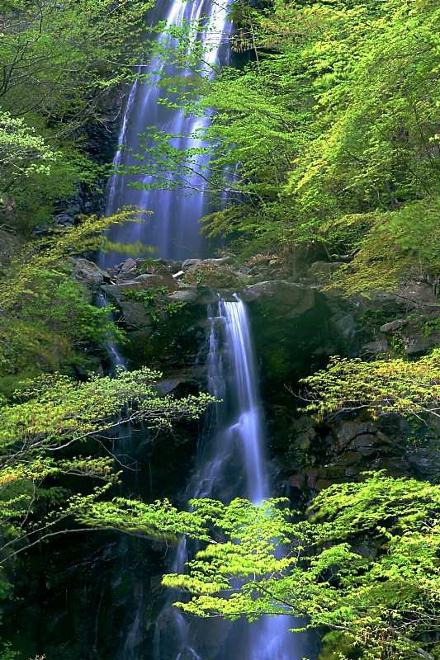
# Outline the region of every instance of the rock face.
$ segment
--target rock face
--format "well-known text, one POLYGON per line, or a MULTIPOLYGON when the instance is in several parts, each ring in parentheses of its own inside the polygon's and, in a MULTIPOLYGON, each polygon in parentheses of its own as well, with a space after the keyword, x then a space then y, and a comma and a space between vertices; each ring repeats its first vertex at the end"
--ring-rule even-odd
POLYGON ((85 260, 77 263, 77 271, 91 287, 100 286, 119 309, 119 319, 128 332, 127 355, 132 364, 146 363, 163 371, 167 378, 159 385, 163 392, 207 386, 205 369, 200 369, 206 349, 207 307, 220 299, 233 300, 237 293, 247 304, 261 376, 261 391, 268 423, 268 437, 280 468, 280 475, 293 497, 307 498, 331 483, 361 479, 364 470, 385 469, 392 474, 414 473, 432 478, 432 451, 420 447, 411 451, 402 441, 410 432, 398 417, 375 422, 359 417, 340 419, 320 425, 298 412, 299 400, 294 396, 301 392, 299 380, 306 375, 325 366, 330 355, 360 356, 367 360, 391 356, 397 345, 400 354, 419 355, 440 343, 440 331, 437 324, 440 310, 429 287, 419 283, 407 287, 404 297, 390 294, 377 296, 371 301, 356 299, 343 300, 335 294, 320 291, 320 277, 326 278, 340 265, 317 261, 299 283, 283 272, 278 260, 269 258, 238 268, 226 259, 193 259, 182 262, 129 259, 105 274, 85 260), (275 277, 266 277, 269 271, 275 273, 275 277), (409 297, 419 295, 418 301, 409 297))
POLYGON ((287 315, 291 317, 299 316, 312 309, 315 304, 315 292, 312 288, 303 286, 303 285, 281 280, 260 282, 246 287, 241 291, 241 298, 246 302, 264 302, 268 303, 277 310, 279 315, 287 315))
POLYGON ((315 261, 310 266, 308 273, 311 277, 319 281, 326 281, 330 278, 333 273, 337 271, 342 264, 342 262, 337 262, 315 261))
POLYGON ((10 259, 14 252, 19 246, 20 242, 14 233, 0 229, 0 269, 7 265, 10 259))

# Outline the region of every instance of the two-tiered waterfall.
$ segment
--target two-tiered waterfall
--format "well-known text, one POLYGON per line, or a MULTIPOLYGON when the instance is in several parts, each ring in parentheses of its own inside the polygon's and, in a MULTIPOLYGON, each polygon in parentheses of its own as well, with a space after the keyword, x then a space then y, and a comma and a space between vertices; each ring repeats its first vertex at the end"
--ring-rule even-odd
MULTIPOLYGON (((193 475, 187 490, 188 497, 216 497, 226 501, 240 495, 258 503, 271 494, 266 462, 264 423, 259 400, 255 358, 246 308, 238 297, 228 301, 220 300, 208 309, 209 341, 207 353, 208 390, 223 402, 212 407, 199 442, 193 475)), ((119 138, 119 147, 114 160, 116 170, 122 165, 141 164, 139 172, 128 176, 113 175, 109 183, 107 213, 128 205, 153 212, 152 220, 145 223, 129 223, 114 229, 110 238, 125 243, 140 242, 155 246, 160 257, 181 259, 200 255, 202 251, 198 221, 206 209, 205 188, 199 173, 208 171, 208 160, 202 153, 193 163, 194 173, 184 183, 183 188, 157 189, 150 187, 152 180, 138 156, 134 157, 148 142, 148 132, 151 127, 176 136, 173 143, 183 149, 202 146, 197 130, 206 125, 210 117, 188 117, 180 110, 164 106, 160 82, 161 76, 176 73, 161 56, 154 56, 148 66, 139 69, 148 76, 134 83, 127 100, 119 138)), ((293 621, 288 617, 267 618, 255 623, 206 622, 187 618, 167 602, 157 621, 152 657, 156 660, 296 660, 304 656, 298 641, 289 631, 293 621)), ((164 18, 166 28, 201 19, 203 26, 200 39, 206 49, 205 66, 211 67, 217 62, 229 30, 227 5, 215 0, 172 0, 164 18)), ((127 630, 127 643, 118 655, 123 660, 142 660, 131 638, 142 608, 135 607, 134 625, 127 630)), ((192 549, 182 540, 177 550, 171 570, 182 570, 192 549)), ((171 38, 166 31, 157 38, 159 46, 165 47, 171 38)), ((107 259, 112 264, 119 256, 112 253, 107 259)))

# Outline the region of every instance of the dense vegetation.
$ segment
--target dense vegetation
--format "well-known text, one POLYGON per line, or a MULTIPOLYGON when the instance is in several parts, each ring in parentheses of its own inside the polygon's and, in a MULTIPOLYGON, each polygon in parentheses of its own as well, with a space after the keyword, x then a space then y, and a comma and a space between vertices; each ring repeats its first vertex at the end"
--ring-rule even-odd
MULTIPOLYGON (((178 608, 199 616, 255 619, 266 614, 300 616, 323 636, 322 658, 439 658, 440 654, 439 485, 381 472, 365 474, 360 482, 336 484, 315 495, 305 511, 290 511, 288 501, 275 499, 258 506, 240 499, 227 504, 211 500, 193 500, 191 512, 178 510, 170 501, 149 503, 112 495, 121 475, 108 441, 126 423, 164 430, 182 418, 197 419, 211 400, 208 396, 160 397, 154 385, 162 375, 147 368, 101 375, 108 342, 124 340, 122 329, 111 319, 112 307, 97 308, 89 289, 72 276, 76 257, 111 248, 104 232, 110 225, 131 219, 130 210, 109 218, 79 212, 72 227, 59 226, 53 218, 78 192, 100 203, 112 153, 102 154, 95 137, 114 130, 120 92, 136 77, 135 66, 150 45, 143 35, 145 14, 153 2, 100 0, 32 1, 10 0, 0 8, 0 240, 0 406, 0 598, 14 600, 13 580, 28 549, 59 534, 108 529, 173 543, 184 534, 201 544, 185 575, 165 575, 164 584, 183 593, 178 608)), ((172 93, 170 106, 180 102, 189 113, 212 109, 212 122, 204 134, 207 146, 181 153, 168 134, 149 135, 149 171, 158 186, 181 186, 201 149, 209 153, 212 212, 204 218, 205 229, 238 263, 264 253, 288 261, 293 253, 335 264, 324 286, 334 297, 392 295, 414 279, 438 286, 440 259, 440 9, 436 0, 342 0, 285 2, 274 0, 257 9, 240 0, 231 8, 236 27, 230 45, 247 60, 241 67, 225 67, 207 78, 196 39, 194 52, 188 52, 188 26, 174 34, 178 46, 163 53, 188 74, 183 83, 165 78, 172 93)), ((350 357, 332 358, 328 366, 304 379, 300 386, 305 411, 320 423, 362 415, 364 420, 406 419, 410 433, 423 427, 438 439, 440 389, 439 348, 410 360, 399 347, 370 361, 350 357)))
MULTIPOLYGON (((391 287, 411 270, 435 275, 438 269, 438 182, 439 152, 436 115, 439 101, 438 61, 440 16, 437 2, 420 0, 353 2, 294 3, 271 2, 266 10, 251 10, 247 3, 238 2, 232 11, 239 28, 232 41, 234 49, 248 52, 251 60, 244 68, 224 68, 214 79, 201 78, 195 89, 201 94, 200 107, 216 109, 213 124, 205 132, 211 142, 210 183, 213 193, 229 192, 227 208, 206 217, 206 229, 212 236, 228 234, 242 254, 248 255, 260 250, 291 250, 293 244, 313 245, 329 254, 350 255, 354 258, 338 277, 348 291, 391 287)), ((176 148, 169 148, 167 164, 161 163, 162 171, 174 165, 190 167, 191 161, 179 159, 176 148)), ((157 147, 164 149, 162 135, 157 147)))

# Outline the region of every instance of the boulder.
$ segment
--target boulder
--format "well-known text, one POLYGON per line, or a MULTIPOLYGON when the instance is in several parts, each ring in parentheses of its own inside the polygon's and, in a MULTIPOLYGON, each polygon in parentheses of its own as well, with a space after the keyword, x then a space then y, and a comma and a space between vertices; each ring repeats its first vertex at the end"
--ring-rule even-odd
POLYGON ((403 338, 404 344, 404 351, 409 356, 421 355, 430 351, 434 348, 438 347, 440 343, 440 332, 432 332, 426 335, 419 329, 411 334, 406 336, 403 338))
POLYGON ((377 340, 370 342, 364 345, 361 350, 361 354, 366 355, 378 355, 389 351, 389 346, 387 340, 384 338, 382 338, 377 340))
POLYGON ((137 329, 145 329, 151 327, 151 319, 144 305, 140 302, 124 299, 119 301, 123 322, 127 327, 137 329))
POLYGON ((186 303, 196 303, 198 296, 196 288, 188 288, 184 289, 178 290, 170 294, 168 298, 170 301, 186 303))
POLYGON ((182 270, 185 271, 192 267, 202 263, 202 260, 200 259, 186 259, 182 264, 182 270))
POLYGON ((120 265, 119 270, 120 273, 127 273, 135 271, 137 267, 137 263, 135 259, 134 259, 130 257, 127 259, 120 265))
POLYGON ((102 287, 106 294, 119 302, 125 294, 131 291, 139 291, 151 289, 161 289, 163 288, 170 292, 177 290, 178 286, 171 274, 142 274, 135 278, 125 281, 120 281, 116 284, 112 285, 106 285, 102 287))
POLYGON ((272 306, 277 307, 280 315, 286 315, 292 318, 303 314, 313 308, 316 302, 314 289, 295 283, 290 282, 283 280, 274 280, 257 283, 246 287, 241 291, 241 298, 246 302, 270 302, 272 306))
POLYGON ((433 285, 423 281, 410 281, 401 286, 396 296, 399 302, 416 307, 421 307, 425 309, 434 308, 438 308, 439 302, 433 285))
POLYGON ((171 273, 162 273, 158 274, 142 274, 134 279, 134 283, 138 284, 140 288, 165 288, 169 290, 176 290, 178 286, 176 282, 171 273))
POLYGON ((78 280, 90 286, 98 286, 105 282, 111 281, 108 273, 95 264, 95 263, 84 258, 75 259, 73 271, 74 277, 78 280))
POLYGON ((403 327, 407 324, 407 320, 403 319, 397 319, 395 320, 384 324, 380 327, 380 331, 385 334, 392 333, 398 330, 403 327))
POLYGON ((331 317, 330 321, 337 335, 341 336, 344 340, 349 341, 353 339, 355 335, 356 329, 356 322, 353 314, 349 313, 342 313, 337 313, 331 317))
POLYGON ((327 279, 343 264, 340 262, 334 262, 318 261, 314 261, 310 266, 308 274, 314 278, 321 280, 322 279, 327 279))
POLYGON ((205 260, 192 260, 194 263, 186 267, 187 262, 184 262, 182 270, 185 270, 185 274, 184 279, 186 283, 193 285, 200 285, 219 290, 226 289, 240 289, 246 281, 246 276, 244 273, 235 271, 224 259, 207 259, 205 260))

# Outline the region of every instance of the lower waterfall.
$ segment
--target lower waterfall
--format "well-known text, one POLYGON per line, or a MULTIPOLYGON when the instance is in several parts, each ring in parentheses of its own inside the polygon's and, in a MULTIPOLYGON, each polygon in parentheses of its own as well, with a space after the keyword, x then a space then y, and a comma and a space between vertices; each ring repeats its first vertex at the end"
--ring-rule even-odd
MULTIPOLYGON (((236 497, 245 497, 257 504, 271 495, 264 443, 264 422, 259 399, 255 360, 247 311, 243 302, 238 297, 233 301, 220 301, 208 309, 209 334, 207 356, 207 372, 208 390, 221 402, 213 405, 199 442, 195 470, 186 493, 187 498, 214 497, 226 502, 236 497)), ((186 616, 172 607, 172 596, 167 602, 159 616, 156 628, 154 655, 155 660, 300 660, 305 654, 304 639, 289 632, 296 623, 291 616, 265 617, 257 623, 197 620, 186 616)), ((187 560, 196 549, 183 538, 179 544, 170 569, 174 572, 183 572, 187 560)))

